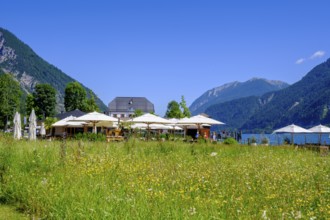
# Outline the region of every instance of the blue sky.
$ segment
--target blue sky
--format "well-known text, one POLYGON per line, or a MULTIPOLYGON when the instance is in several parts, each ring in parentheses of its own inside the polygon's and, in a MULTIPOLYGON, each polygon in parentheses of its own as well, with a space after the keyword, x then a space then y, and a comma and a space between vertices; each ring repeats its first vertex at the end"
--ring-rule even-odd
POLYGON ((183 94, 188 105, 209 89, 234 81, 245 81, 254 77, 285 81, 291 84, 299 80, 315 66, 330 57, 330 1, 323 0, 307 1, 242 1, 148 0, 94 1, 62 0, 52 1, 36 0, 26 1, 13 0, 1 2, 0 26, 10 31, 27 44, 39 55, 47 61, 90 88, 107 104, 117 96, 145 96, 155 104, 156 113, 163 116, 169 102, 173 100, 180 101, 183 94))

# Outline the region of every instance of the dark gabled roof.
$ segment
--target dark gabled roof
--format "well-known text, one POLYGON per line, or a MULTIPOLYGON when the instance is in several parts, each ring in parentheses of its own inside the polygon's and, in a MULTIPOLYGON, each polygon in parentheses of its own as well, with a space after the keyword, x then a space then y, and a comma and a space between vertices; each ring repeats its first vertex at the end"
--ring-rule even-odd
POLYGON ((81 111, 78 109, 75 110, 67 112, 64 112, 56 115, 55 117, 59 120, 61 120, 70 116, 79 117, 86 114, 85 112, 81 111))
POLYGON ((144 97, 117 97, 109 103, 108 107, 110 112, 127 112, 134 111, 138 109, 146 113, 154 112, 154 105, 149 100, 144 97))

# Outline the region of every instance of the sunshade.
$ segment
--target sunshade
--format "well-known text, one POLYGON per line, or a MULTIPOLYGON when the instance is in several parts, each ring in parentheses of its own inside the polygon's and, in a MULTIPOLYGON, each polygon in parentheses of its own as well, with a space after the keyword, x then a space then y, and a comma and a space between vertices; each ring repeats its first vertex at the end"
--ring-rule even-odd
POLYGON ((15 114, 13 122, 14 126, 14 132, 13 130, 14 139, 18 139, 17 140, 21 139, 22 135, 21 130, 21 120, 20 115, 17 111, 16 114, 15 114))
POLYGON ((310 131, 314 133, 320 134, 319 135, 319 144, 321 144, 322 134, 329 134, 330 132, 330 128, 326 126, 320 124, 320 125, 312 127, 313 128, 307 129, 310 131))
POLYGON ((315 126, 309 129, 308 130, 314 133, 330 133, 330 128, 326 126, 322 125, 317 125, 319 126, 315 126))
POLYGON ((289 125, 285 127, 275 130, 273 133, 311 133, 311 131, 303 128, 299 126, 292 124, 293 125, 289 125))
POLYGON ((148 113, 147 113, 143 115, 132 119, 128 120, 128 122, 139 123, 144 123, 148 125, 155 123, 160 124, 171 124, 172 122, 168 120, 158 116, 148 113))
POLYGON ((93 124, 93 129, 94 133, 97 133, 96 127, 98 123, 103 122, 101 123, 108 122, 117 122, 118 120, 119 119, 103 114, 104 113, 92 112, 76 118, 71 121, 79 121, 91 123, 93 124))
POLYGON ((177 124, 183 124, 188 125, 195 124, 199 126, 203 124, 216 125, 221 125, 226 124, 222 122, 208 117, 206 117, 202 115, 197 115, 189 118, 184 118, 178 121, 177 124))
POLYGON ((147 113, 143 115, 132 119, 129 119, 128 122, 137 123, 145 123, 147 126, 148 131, 148 135, 149 137, 150 129, 150 125, 153 124, 171 124, 172 122, 168 120, 158 116, 148 113, 147 113))
POLYGON ((33 109, 32 109, 29 119, 29 140, 36 140, 36 126, 37 128, 36 119, 35 110, 33 109))
POLYGON ((294 124, 290 124, 292 125, 289 125, 285 127, 275 130, 273 133, 290 133, 291 135, 291 144, 294 144, 294 134, 301 134, 312 133, 312 132, 308 130, 294 124))
POLYGON ((41 136, 45 136, 46 134, 45 125, 43 121, 41 124, 40 130, 40 134, 41 136))
POLYGON ((72 116, 68 116, 70 117, 67 117, 61 120, 56 122, 53 125, 52 123, 52 127, 83 127, 84 123, 85 124, 87 123, 80 121, 72 121, 77 117, 72 116))

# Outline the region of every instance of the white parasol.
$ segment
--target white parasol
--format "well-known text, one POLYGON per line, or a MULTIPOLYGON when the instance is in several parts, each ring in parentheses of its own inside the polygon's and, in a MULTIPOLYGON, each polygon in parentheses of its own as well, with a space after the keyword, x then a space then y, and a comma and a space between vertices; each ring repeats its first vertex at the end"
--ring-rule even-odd
POLYGON ((312 127, 313 128, 307 129, 313 133, 315 133, 319 134, 319 144, 321 144, 322 133, 323 134, 330 134, 330 128, 326 126, 320 124, 320 125, 312 127))
POLYGON ((147 113, 143 115, 132 119, 129 119, 128 122, 137 123, 143 123, 147 125, 148 133, 150 133, 150 125, 153 124, 171 124, 172 122, 168 120, 158 116, 148 113, 147 113))
POLYGON ((36 117, 34 109, 32 109, 29 119, 29 140, 36 140, 36 128, 37 126, 36 121, 36 117))
POLYGON ((291 142, 293 145, 294 141, 294 134, 301 134, 312 133, 312 132, 308 130, 294 124, 293 124, 286 126, 282 128, 276 130, 272 133, 290 133, 291 135, 291 142))
POLYGON ((21 128, 21 118, 19 113, 17 112, 16 111, 13 122, 14 124, 14 132, 13 130, 14 139, 18 139, 17 140, 21 139, 22 135, 21 128))
POLYGON ((97 133, 96 125, 97 127, 98 123, 100 123, 104 124, 106 122, 113 123, 118 121, 118 119, 104 114, 102 113, 94 112, 92 112, 76 118, 71 121, 80 121, 90 123, 94 124, 93 125, 93 132, 96 133, 97 133))

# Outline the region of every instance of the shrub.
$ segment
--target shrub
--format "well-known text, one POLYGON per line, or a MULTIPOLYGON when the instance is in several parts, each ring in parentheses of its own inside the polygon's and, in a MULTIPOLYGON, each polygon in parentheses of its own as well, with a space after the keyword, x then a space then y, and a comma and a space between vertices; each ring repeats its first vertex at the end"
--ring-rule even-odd
POLYGON ((224 144, 229 145, 233 145, 238 143, 234 138, 230 137, 228 139, 227 137, 224 141, 224 144))

